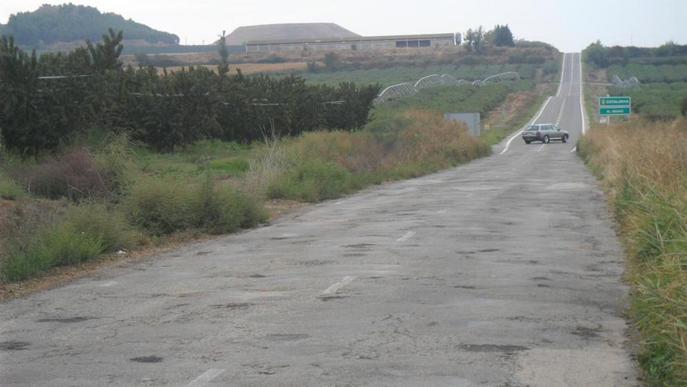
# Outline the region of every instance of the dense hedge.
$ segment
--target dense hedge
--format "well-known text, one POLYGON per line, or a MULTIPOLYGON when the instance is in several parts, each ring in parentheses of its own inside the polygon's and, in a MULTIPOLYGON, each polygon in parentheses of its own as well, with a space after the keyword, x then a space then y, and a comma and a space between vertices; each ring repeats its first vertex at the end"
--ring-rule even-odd
POLYGON ((158 150, 167 150, 205 138, 215 138, 230 141, 249 142, 267 135, 297 135, 303 132, 320 129, 354 129, 365 125, 379 88, 375 86, 358 87, 350 83, 343 83, 336 87, 306 85, 304 80, 298 77, 275 79, 266 76, 248 77, 240 75, 230 76, 225 72, 214 72, 205 68, 190 68, 179 72, 159 74, 155 68, 123 68, 118 59, 122 49, 122 34, 111 31, 99 44, 81 48, 67 54, 29 55, 15 46, 12 38, 3 37, 0 43, 0 129, 4 145, 25 154, 33 154, 54 148, 91 129, 131 132, 132 137, 158 150), (51 79, 44 76, 60 76, 51 79))
POLYGON ((604 46, 598 41, 591 44, 582 51, 586 61, 600 68, 606 68, 613 65, 626 65, 630 63, 659 64, 671 65, 676 64, 684 64, 687 53, 687 45, 681 45, 670 42, 655 48, 612 46, 613 47, 604 46))

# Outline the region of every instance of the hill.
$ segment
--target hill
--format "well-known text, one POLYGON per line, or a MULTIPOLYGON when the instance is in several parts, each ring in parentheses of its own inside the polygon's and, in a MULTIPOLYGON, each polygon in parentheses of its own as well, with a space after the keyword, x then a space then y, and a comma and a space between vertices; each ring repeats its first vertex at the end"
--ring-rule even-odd
POLYGON ((32 12, 21 12, 10 16, 8 23, 0 26, 0 34, 12 35, 20 46, 43 47, 60 43, 81 42, 85 40, 97 41, 110 28, 124 31, 125 39, 151 45, 169 45, 178 44, 180 38, 173 34, 155 30, 145 25, 112 13, 103 13, 93 7, 70 4, 60 5, 44 5, 32 12))
POLYGON ((242 26, 233 31, 227 38, 228 45, 241 45, 249 41, 286 40, 336 39, 345 38, 358 37, 361 36, 333 23, 291 23, 287 24, 273 24, 249 26, 242 26))

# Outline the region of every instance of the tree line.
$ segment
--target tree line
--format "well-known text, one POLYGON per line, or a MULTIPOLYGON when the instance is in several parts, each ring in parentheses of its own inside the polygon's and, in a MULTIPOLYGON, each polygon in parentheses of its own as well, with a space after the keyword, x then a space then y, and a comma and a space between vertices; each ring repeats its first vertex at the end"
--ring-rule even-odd
POLYGON ((496 25, 493 30, 485 31, 481 25, 476 29, 469 29, 465 34, 465 40, 464 45, 469 51, 482 52, 487 46, 502 47, 514 47, 515 44, 513 35, 508 25, 496 25))
POLYGON ((680 45, 673 42, 668 42, 658 47, 653 48, 629 46, 604 46, 600 41, 596 41, 583 50, 584 59, 599 68, 606 68, 612 65, 626 65, 630 63, 659 64, 680 64, 687 63, 686 59, 687 55, 687 45, 680 45))
POLYGON ((102 13, 96 8, 88 6, 70 4, 54 5, 45 4, 33 12, 22 12, 11 15, 6 26, 0 25, 0 34, 13 36, 17 44, 24 46, 39 47, 60 42, 70 42, 99 39, 100 35, 109 28, 125 31, 127 39, 142 40, 150 43, 179 44, 179 36, 169 33, 155 30, 143 24, 128 20, 117 14, 111 13, 102 13))
POLYGON ((0 134, 5 147, 29 155, 54 149, 86 132, 96 129, 111 132, 128 132, 134 140, 141 141, 159 151, 169 151, 177 147, 207 138, 244 142, 262 139, 265 135, 287 136, 320 129, 336 129, 353 130, 367 123, 379 86, 358 87, 351 83, 343 83, 336 87, 307 85, 304 79, 294 76, 279 78, 260 76, 229 75, 227 63, 221 64, 217 72, 204 68, 190 68, 171 73, 150 67, 123 67, 119 59, 122 49, 123 34, 110 30, 99 44, 89 44, 68 53, 28 54, 17 47, 11 37, 0 38, 0 134))

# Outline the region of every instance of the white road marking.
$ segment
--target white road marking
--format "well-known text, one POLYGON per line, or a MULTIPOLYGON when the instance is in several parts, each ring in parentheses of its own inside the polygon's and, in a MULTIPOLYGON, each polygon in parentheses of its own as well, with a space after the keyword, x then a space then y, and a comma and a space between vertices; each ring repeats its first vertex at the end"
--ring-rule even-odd
POLYGON ((546 145, 547 144, 543 144, 535 151, 539 152, 543 150, 546 145))
POLYGON ((209 369, 188 384, 187 387, 200 387, 204 386, 221 374, 226 370, 222 369, 209 369))
MULTIPOLYGON (((550 95, 540 109, 535 118, 526 124, 524 128, 525 128, 538 120, 541 116, 548 105, 552 98, 550 95)), ((510 145, 515 139, 521 135, 524 130, 525 129, 522 129, 516 133, 507 141, 506 146, 500 153, 500 155, 504 154, 505 153, 509 150, 510 145)))
POLYGON ((322 292, 322 296, 330 296, 337 293, 340 290, 352 282, 357 278, 353 276, 346 276, 340 281, 336 283, 332 284, 332 285, 322 292))
POLYGON ((561 103, 561 107, 559 111, 558 118, 557 116, 556 124, 560 124, 563 114, 565 110, 565 99, 562 99, 561 103))
POLYGON ((564 53, 563 55, 562 64, 561 76, 558 89, 556 95, 556 96, 560 96, 561 91, 563 83, 563 81, 565 78, 565 73, 566 65, 565 67, 566 59, 568 54, 564 53))
POLYGON ((116 281, 109 281, 98 285, 98 287, 111 287, 119 283, 116 281))
POLYGON ((406 233, 395 241, 399 243, 404 242, 408 240, 413 237, 416 233, 412 231, 409 231, 406 233))
POLYGON ((570 153, 576 152, 577 151, 577 147, 575 147, 571 149, 570 153))
POLYGON ((586 131, 586 119, 583 95, 584 95, 583 90, 583 82, 584 82, 582 69, 581 54, 579 54, 579 62, 580 84, 580 110, 582 118, 582 134, 584 135, 586 131))
POLYGON ((566 96, 563 96, 563 100, 561 102, 561 106, 556 122, 556 124, 560 124, 560 122, 562 118, 565 111, 566 103, 566 102, 565 98, 571 95, 574 81, 574 62, 573 61, 574 56, 571 53, 570 58, 570 65, 573 69, 573 70, 569 71, 570 76, 568 92, 566 96))
POLYGON ((574 54, 571 54, 570 57, 570 65, 572 69, 572 71, 570 71, 570 83, 569 85, 568 96, 571 96, 572 94, 572 89, 574 82, 574 54))

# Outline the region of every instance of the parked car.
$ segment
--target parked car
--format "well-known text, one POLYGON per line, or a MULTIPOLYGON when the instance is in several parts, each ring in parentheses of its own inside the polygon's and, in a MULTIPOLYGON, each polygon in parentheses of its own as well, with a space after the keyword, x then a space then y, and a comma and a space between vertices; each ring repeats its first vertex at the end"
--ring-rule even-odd
POLYGON ((569 138, 569 133, 566 131, 561 129, 558 124, 548 123, 543 124, 538 124, 530 125, 522 134, 523 139, 527 145, 534 141, 540 141, 546 144, 553 140, 559 140, 565 144, 569 138))

